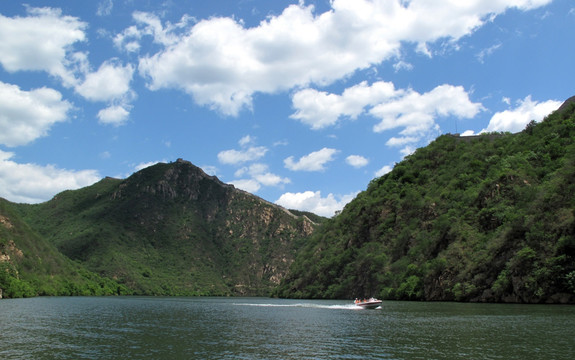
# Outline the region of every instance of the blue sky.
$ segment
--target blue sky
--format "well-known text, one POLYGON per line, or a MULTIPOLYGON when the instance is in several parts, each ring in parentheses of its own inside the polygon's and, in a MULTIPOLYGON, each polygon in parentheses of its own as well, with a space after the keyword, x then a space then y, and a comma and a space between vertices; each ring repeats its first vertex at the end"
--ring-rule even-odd
POLYGON ((445 133, 477 134, 486 131, 521 131, 530 120, 540 121, 575 92, 573 84, 575 5, 572 0, 324 0, 307 1, 267 0, 160 1, 124 0, 75 1, 3 0, 0 4, 0 196, 14 202, 39 203, 64 190, 87 186, 106 176, 123 178, 151 164, 184 158, 224 181, 282 206, 332 216, 375 178, 384 174, 407 155, 445 133))

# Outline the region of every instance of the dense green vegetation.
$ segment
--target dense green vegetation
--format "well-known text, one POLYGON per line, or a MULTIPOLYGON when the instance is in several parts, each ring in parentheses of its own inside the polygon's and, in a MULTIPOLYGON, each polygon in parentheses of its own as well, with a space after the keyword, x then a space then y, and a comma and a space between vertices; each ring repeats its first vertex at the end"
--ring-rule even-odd
POLYGON ((11 209, 11 204, 0 198, 0 287, 3 291, 3 297, 27 297, 41 295, 51 296, 74 295, 107 295, 130 294, 129 290, 115 281, 98 275, 87 270, 79 264, 72 261, 61 254, 50 244, 31 230, 11 209))
POLYGON ((345 298, 377 296, 389 299, 527 302, 575 302, 575 104, 571 103, 539 123, 531 123, 519 134, 487 134, 475 137, 441 136, 428 146, 420 149, 395 166, 392 172, 373 180, 365 191, 345 207, 341 214, 331 219, 315 234, 300 252, 288 275, 276 291, 276 296, 304 298, 345 298))
MULTIPOLYGON (((60 193, 48 202, 35 205, 3 203, 12 210, 4 216, 15 224, 11 231, 25 229, 31 240, 27 241, 20 235, 5 236, 9 229, 1 227, 0 240, 6 244, 11 240, 29 262, 0 262, 0 265, 10 267, 9 279, 0 278, 0 289, 4 289, 4 295, 12 297, 33 295, 130 293, 144 295, 267 295, 285 274, 295 255, 296 248, 315 226, 305 216, 297 216, 259 198, 222 183, 186 161, 179 160, 169 164, 157 164, 141 171, 124 180, 108 178, 86 188, 60 193), (57 259, 62 260, 47 270, 35 257, 27 244, 42 244, 46 250, 37 251, 47 260, 57 259), (54 272, 61 274, 62 284, 57 276, 51 281, 53 289, 39 286, 44 282, 42 276, 51 277, 54 272), (26 292, 16 291, 18 281, 32 286, 26 292), (88 288, 93 282, 102 283, 103 290, 88 288), (73 285, 80 288, 68 291, 73 285)), ((7 254, 7 250, 0 249, 0 254, 7 254)))

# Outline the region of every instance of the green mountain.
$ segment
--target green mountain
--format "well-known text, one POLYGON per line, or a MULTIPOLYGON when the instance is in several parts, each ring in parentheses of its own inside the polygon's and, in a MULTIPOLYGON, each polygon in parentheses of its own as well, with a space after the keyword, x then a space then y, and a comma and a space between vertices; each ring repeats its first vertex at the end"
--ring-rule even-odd
MULTIPOLYGON (((2 218, 15 224, 12 228, 3 227, 0 234, 4 248, 0 253, 7 255, 10 247, 19 248, 31 265, 26 266, 12 261, 0 263, 13 268, 12 279, 19 278, 30 287, 30 293, 53 294, 40 288, 36 282, 29 279, 49 273, 41 265, 47 259, 57 259, 62 262, 53 267, 72 266, 83 271, 88 276, 105 279, 116 285, 115 292, 125 293, 156 295, 267 295, 285 275, 302 241, 311 234, 317 225, 309 219, 322 220, 314 215, 302 213, 296 215, 280 207, 221 182, 190 163, 180 159, 173 163, 155 165, 140 171, 124 180, 106 178, 91 186, 82 189, 60 193, 48 202, 35 205, 3 203, 2 218), (39 243, 44 249, 32 253, 22 237, 13 233, 10 238, 4 236, 15 229, 25 229, 30 244, 39 243), (43 254, 37 260, 36 253, 43 254)), ((7 288, 6 282, 0 278, 0 288, 7 288)))
POLYGON ((494 133, 471 137, 444 135, 405 159, 389 173, 372 181, 339 215, 331 219, 317 231, 300 251, 289 273, 275 292, 276 296, 303 298, 347 298, 377 296, 389 299, 479 301, 486 302, 575 303, 575 98, 571 98, 563 106, 540 123, 531 122, 522 133, 514 134, 494 133))

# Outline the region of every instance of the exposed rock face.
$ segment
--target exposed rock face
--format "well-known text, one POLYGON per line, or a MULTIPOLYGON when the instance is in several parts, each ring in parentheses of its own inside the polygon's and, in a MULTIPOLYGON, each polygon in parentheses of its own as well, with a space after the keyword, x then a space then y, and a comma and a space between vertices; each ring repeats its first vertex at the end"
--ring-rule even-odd
POLYGON ((7 217, 0 215, 0 225, 4 226, 5 228, 9 229, 13 228, 13 226, 9 219, 7 217))
POLYGON ((573 96, 569 98, 557 109, 557 112, 562 112, 568 109, 571 105, 571 104, 575 103, 575 96, 573 96))

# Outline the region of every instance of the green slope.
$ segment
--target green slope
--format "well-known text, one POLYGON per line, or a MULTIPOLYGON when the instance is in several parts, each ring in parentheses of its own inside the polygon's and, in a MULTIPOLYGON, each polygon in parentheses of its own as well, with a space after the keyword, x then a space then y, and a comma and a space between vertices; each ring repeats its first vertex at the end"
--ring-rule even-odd
POLYGON ((531 123, 519 134, 488 134, 475 137, 442 136, 397 164, 392 172, 372 181, 366 190, 344 208, 341 214, 326 223, 300 252, 288 275, 276 291, 276 295, 286 297, 325 298, 346 298, 376 296, 391 299, 525 302, 575 302, 575 111, 575 104, 568 103, 539 124, 531 123))
POLYGON ((41 295, 106 295, 129 294, 129 290, 111 279, 107 279, 87 270, 79 264, 72 261, 64 256, 53 246, 31 229, 14 210, 12 204, 0 198, 0 289, 3 297, 25 297, 41 295))

